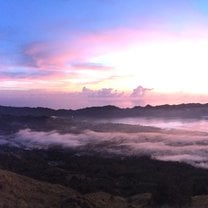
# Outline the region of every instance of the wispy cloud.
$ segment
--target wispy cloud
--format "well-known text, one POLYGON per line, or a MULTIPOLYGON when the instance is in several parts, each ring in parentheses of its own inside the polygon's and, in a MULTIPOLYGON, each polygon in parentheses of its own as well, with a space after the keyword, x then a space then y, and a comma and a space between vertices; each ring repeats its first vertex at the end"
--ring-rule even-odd
POLYGON ((97 71, 102 70, 108 70, 112 69, 112 67, 103 65, 104 64, 95 63, 87 62, 89 63, 85 62, 80 62, 75 63, 72 63, 71 66, 72 67, 75 69, 88 70, 96 70, 94 71, 99 70, 97 71))
POLYGON ((22 68, 24 67, 18 68, 3 67, 1 68, 0 69, 0 74, 1 78, 19 79, 24 78, 30 79, 28 78, 37 78, 50 76, 53 73, 49 71, 41 71, 34 68, 22 68))

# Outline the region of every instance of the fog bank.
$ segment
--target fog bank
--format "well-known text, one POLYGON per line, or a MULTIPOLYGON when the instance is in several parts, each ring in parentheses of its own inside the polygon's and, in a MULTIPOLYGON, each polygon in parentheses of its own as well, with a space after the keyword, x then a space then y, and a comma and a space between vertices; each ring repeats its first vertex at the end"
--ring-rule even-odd
POLYGON ((147 132, 129 133, 107 132, 96 132, 91 130, 87 130, 79 134, 61 134, 55 131, 47 132, 33 131, 29 129, 24 129, 13 135, 5 136, 1 136, 0 141, 0 145, 9 145, 29 149, 37 148, 40 149, 46 149, 53 146, 59 146, 67 148, 79 149, 92 152, 104 154, 116 154, 125 156, 138 155, 148 155, 155 159, 171 161, 178 161, 185 162, 194 166, 208 168, 208 132, 193 131, 173 130, 168 131, 166 130, 159 132, 147 132))

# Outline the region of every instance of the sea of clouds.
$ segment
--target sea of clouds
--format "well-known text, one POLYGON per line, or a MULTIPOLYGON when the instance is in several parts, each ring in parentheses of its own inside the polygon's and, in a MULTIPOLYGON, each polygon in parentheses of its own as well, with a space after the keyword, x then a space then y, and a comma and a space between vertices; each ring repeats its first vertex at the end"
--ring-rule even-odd
POLYGON ((53 146, 59 146, 67 148, 80 149, 93 152, 101 153, 105 156, 107 154, 114 154, 126 156, 137 155, 148 155, 155 159, 167 161, 174 161, 185 162, 194 166, 205 168, 208 168, 208 132, 205 125, 207 121, 203 121, 203 125, 199 124, 197 129, 196 121, 190 122, 186 126, 183 120, 184 129, 180 128, 172 128, 167 127, 158 132, 139 132, 135 133, 105 132, 97 132, 90 130, 86 130, 82 133, 76 134, 69 133, 65 134, 61 134, 55 131, 47 132, 33 131, 29 129, 21 130, 14 135, 0 136, 0 145, 10 145, 30 149, 36 148, 41 149, 46 149, 53 146))

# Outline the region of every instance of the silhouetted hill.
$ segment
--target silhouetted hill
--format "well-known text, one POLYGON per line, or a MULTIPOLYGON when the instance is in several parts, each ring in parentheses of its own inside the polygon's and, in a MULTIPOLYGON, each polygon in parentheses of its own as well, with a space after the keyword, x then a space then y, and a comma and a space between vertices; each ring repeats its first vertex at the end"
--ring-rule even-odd
POLYGON ((71 110, 61 109, 57 110, 46 108, 36 107, 38 108, 22 107, 14 107, 0 106, 0 114, 8 115, 23 116, 29 116, 27 115, 36 116, 53 116, 70 117, 74 118, 75 117, 82 118, 86 117, 97 118, 110 118, 133 117, 163 117, 168 118, 166 117, 175 118, 204 118, 208 117, 208 104, 190 103, 188 104, 170 105, 166 105, 154 106, 148 105, 144 107, 138 106, 131 108, 121 108, 114 106, 109 105, 100 107, 91 107, 75 110, 71 110))

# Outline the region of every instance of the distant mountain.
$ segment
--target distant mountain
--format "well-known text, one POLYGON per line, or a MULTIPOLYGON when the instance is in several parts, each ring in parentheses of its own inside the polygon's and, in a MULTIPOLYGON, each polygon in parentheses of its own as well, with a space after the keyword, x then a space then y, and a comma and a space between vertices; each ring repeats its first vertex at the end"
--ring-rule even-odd
POLYGON ((75 110, 71 110, 61 109, 57 110, 46 108, 36 107, 38 108, 22 107, 14 107, 0 106, 0 115, 27 116, 58 116, 62 117, 81 118, 110 118, 133 117, 161 117, 168 118, 166 117, 175 118, 204 118, 208 117, 208 104, 192 103, 187 104, 171 105, 166 105, 154 106, 148 105, 144 107, 138 106, 131 108, 121 108, 114 106, 109 105, 100 107, 91 107, 75 110))

